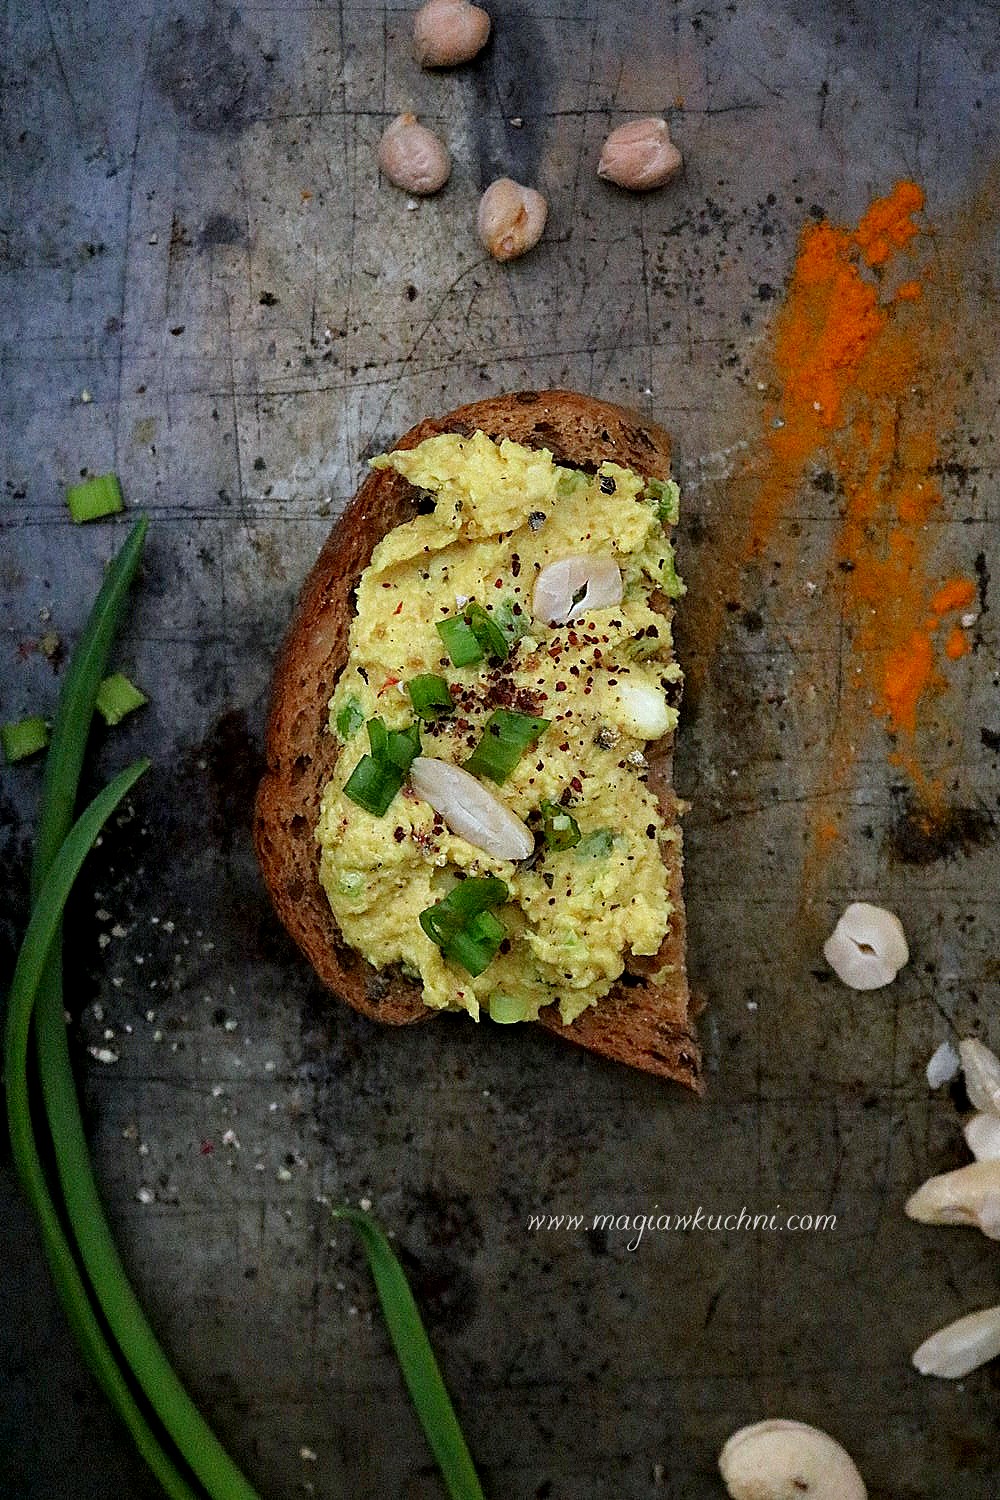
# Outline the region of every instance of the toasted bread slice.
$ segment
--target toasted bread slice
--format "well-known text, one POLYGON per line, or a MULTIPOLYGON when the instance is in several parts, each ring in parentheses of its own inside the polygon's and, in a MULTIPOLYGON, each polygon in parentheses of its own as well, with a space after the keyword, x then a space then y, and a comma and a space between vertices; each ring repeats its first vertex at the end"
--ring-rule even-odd
MULTIPOLYGON (((370 1018, 400 1026, 437 1014, 424 1005, 419 987, 395 970, 379 971, 344 943, 318 876, 318 850, 314 835, 323 791, 333 772, 340 745, 328 729, 328 702, 347 659, 354 590, 381 536, 416 514, 417 491, 391 469, 371 472, 332 531, 306 583, 276 667, 266 749, 268 768, 256 796, 255 841, 261 868, 281 920, 323 981, 334 993, 370 1018)), ((633 960, 608 995, 566 1026, 553 1005, 542 1012, 538 1022, 549 1030, 592 1051, 701 1090, 701 1055, 694 1031, 686 974, 680 838, 663 846, 674 910, 667 936, 656 958, 633 960)), ((670 449, 668 434, 623 409, 569 391, 514 393, 477 402, 415 426, 395 446, 407 449, 432 436, 453 431, 469 437, 478 428, 494 439, 509 438, 526 446, 549 449, 560 463, 592 472, 608 459, 648 477, 668 478, 670 449)), ((659 797, 667 825, 676 825, 678 808, 671 784, 671 736, 648 746, 649 783, 659 797)), ((653 602, 669 618, 672 603, 660 595, 653 602)))

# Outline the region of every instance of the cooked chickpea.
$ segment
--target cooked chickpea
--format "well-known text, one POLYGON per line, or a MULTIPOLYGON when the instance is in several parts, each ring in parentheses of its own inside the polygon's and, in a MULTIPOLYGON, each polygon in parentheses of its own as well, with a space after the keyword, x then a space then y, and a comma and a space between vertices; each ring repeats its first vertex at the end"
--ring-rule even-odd
POLYGON ((377 156, 380 169, 394 185, 411 194, 428 195, 439 191, 450 175, 451 161, 447 147, 435 133, 420 124, 412 113, 403 113, 394 119, 385 130, 379 144, 377 156))
POLYGON ((546 199, 537 191, 505 177, 496 180, 487 188, 480 202, 477 215, 477 229, 481 242, 490 254, 499 261, 507 261, 523 255, 537 243, 544 230, 548 209, 546 199))
POLYGON ((482 50, 488 40, 491 25, 488 13, 468 0, 429 0, 415 15, 413 41, 415 59, 424 68, 452 67, 471 60, 482 50))
POLYGON ((599 176, 633 191, 645 191, 665 185, 677 176, 682 166, 682 155, 671 140, 667 120, 660 118, 645 118, 624 124, 610 133, 603 145, 597 170, 599 176))

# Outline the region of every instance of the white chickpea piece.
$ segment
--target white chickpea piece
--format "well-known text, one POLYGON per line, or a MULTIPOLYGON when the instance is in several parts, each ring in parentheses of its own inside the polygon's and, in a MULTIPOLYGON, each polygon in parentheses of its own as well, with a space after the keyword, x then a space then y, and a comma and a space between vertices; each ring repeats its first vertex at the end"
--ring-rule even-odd
POLYGON ((439 68, 452 67, 471 60, 483 49, 489 37, 491 26, 489 13, 467 0, 429 0, 416 14, 414 21, 413 48, 416 61, 424 68, 439 68))
POLYGON ((411 194, 425 196, 438 192, 447 181, 451 170, 450 154, 444 143, 433 131, 419 124, 414 113, 403 113, 396 117, 383 132, 376 155, 380 169, 394 185, 411 194))
POLYGON ((883 987, 894 980, 898 972, 909 960, 909 951, 902 925, 895 914, 868 903, 858 902, 847 906, 823 950, 824 956, 843 984, 855 990, 871 990, 883 987))
POLYGON ((667 121, 662 118, 645 118, 624 124, 610 133, 602 148, 597 170, 599 176, 620 186, 635 191, 646 191, 666 185, 678 175, 683 165, 681 153, 671 140, 667 121))
POLYGON ((481 242, 490 254, 499 261, 508 261, 522 256, 538 242, 544 230, 548 209, 546 199, 537 191, 505 177, 496 180, 487 188, 480 201, 477 216, 477 229, 481 242))

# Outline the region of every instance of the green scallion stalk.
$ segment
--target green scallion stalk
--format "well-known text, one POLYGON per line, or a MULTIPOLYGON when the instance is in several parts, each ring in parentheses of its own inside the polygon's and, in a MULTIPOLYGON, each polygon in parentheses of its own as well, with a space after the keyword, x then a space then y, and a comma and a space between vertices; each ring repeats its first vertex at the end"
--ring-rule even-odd
POLYGON ((121 512, 124 506, 120 482, 116 474, 109 473, 104 475, 91 478, 67 488, 66 497, 72 520, 78 524, 103 518, 121 512))
MULTIPOLYGON (((174 1373, 146 1321, 117 1252, 96 1187, 73 1078, 62 1001, 62 973, 58 947, 60 907, 55 917, 50 948, 35 985, 35 1034, 40 1079, 67 1216, 97 1302, 119 1346, 126 1367, 135 1376, 186 1465, 214 1500, 258 1500, 255 1492, 219 1444, 174 1373)), ((114 634, 123 614, 129 586, 137 568, 148 522, 141 517, 109 568, 67 672, 46 764, 41 813, 32 869, 32 889, 36 912, 64 857, 63 842, 71 821, 88 732, 114 634)), ((47 1236, 49 1258, 69 1318, 104 1389, 129 1428, 139 1449, 173 1500, 196 1500, 196 1493, 152 1429, 122 1375, 117 1356, 104 1333, 62 1231, 32 1136, 24 1166, 38 1168, 28 1192, 47 1236), (61 1246, 52 1240, 52 1229, 62 1238, 61 1246)), ((25 1043, 17 1054, 15 1087, 27 1101, 26 1039, 32 1007, 22 1004, 25 1043)), ((123 796, 149 763, 142 762, 110 785, 100 797, 123 796)), ((9 1085, 11 1049, 6 1052, 9 1085)), ((14 989, 7 1010, 10 1025, 14 989)))
POLYGON ((125 1378, 97 1316, 48 1185, 35 1137, 29 1102, 27 1059, 33 1008, 42 990, 60 970, 52 965, 52 946, 57 943, 63 906, 80 865, 108 817, 148 765, 142 761, 121 774, 90 806, 76 826, 74 842, 63 847, 61 868, 52 871, 51 884, 41 883, 32 918, 32 944, 25 936, 8 999, 5 1026, 5 1082, 8 1126, 14 1163, 27 1198, 35 1214, 53 1280, 72 1331, 94 1375, 131 1434, 138 1450, 172 1500, 200 1500, 154 1433, 125 1378))
POLYGON ((552 721, 499 708, 487 719, 481 739, 463 767, 472 775, 488 777, 498 784, 503 784, 526 750, 540 738, 552 721))
POLYGON ((454 666, 460 667, 481 661, 485 653, 484 648, 465 619, 461 617, 451 617, 436 623, 436 627, 451 661, 454 666))
POLYGON ((422 721, 429 722, 451 713, 455 706, 446 680, 437 674, 421 674, 407 681, 406 688, 415 713, 422 721))
POLYGON ((104 676, 111 645, 122 620, 130 586, 138 568, 148 525, 147 517, 141 516, 108 569, 64 677, 52 740, 44 771, 41 811, 32 870, 33 891, 36 891, 72 821, 81 769, 98 689, 104 676))
POLYGON ((101 681, 96 695, 95 704, 97 710, 109 726, 116 726, 125 716, 148 703, 148 697, 139 689, 123 673, 115 673, 101 681))
POLYGON ((387 1326, 414 1407, 452 1500, 484 1500, 476 1471, 411 1290, 402 1269, 384 1233, 371 1217, 357 1209, 345 1207, 332 1210, 332 1218, 348 1223, 358 1232, 365 1250, 387 1326))
POLYGON ((6 724, 0 727, 0 739, 6 764, 12 764, 28 758, 38 753, 45 748, 49 740, 49 730, 46 720, 40 716, 31 716, 19 721, 6 724))

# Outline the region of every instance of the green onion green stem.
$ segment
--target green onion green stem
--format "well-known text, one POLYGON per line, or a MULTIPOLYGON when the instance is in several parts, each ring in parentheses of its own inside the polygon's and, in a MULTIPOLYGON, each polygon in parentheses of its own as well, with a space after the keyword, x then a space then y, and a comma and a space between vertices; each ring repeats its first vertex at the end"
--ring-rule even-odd
POLYGON ((345 1207, 332 1210, 332 1217, 347 1222, 358 1232, 365 1250, 389 1332, 411 1399, 443 1478, 451 1500, 485 1500, 476 1471, 407 1279, 384 1233, 370 1216, 357 1209, 345 1207))
POLYGON ((36 996, 48 970, 46 960, 59 929, 63 907, 78 870, 106 820, 149 764, 141 761, 124 772, 96 798, 72 830, 49 877, 42 883, 22 946, 8 998, 5 1025, 4 1062, 7 1115, 13 1160, 24 1190, 38 1222, 47 1259, 70 1326, 97 1379, 128 1428, 139 1451, 172 1500, 198 1500, 197 1495, 165 1452, 127 1383, 97 1317, 48 1186, 34 1134, 30 1110, 27 1067, 29 1035, 36 996))
MULTIPOLYGON (((257 1500, 256 1494, 203 1419, 166 1358, 131 1287, 108 1225, 94 1177, 74 1083, 62 1003, 61 963, 57 952, 47 958, 48 948, 42 952, 28 1010, 28 1021, 37 996, 36 1049, 45 1107, 69 1223, 97 1301, 131 1371, 180 1453, 214 1500, 257 1500)), ((144 518, 139 521, 109 569, 67 673, 46 768, 41 814, 32 873, 33 895, 37 912, 57 864, 63 865, 62 834, 72 815, 89 727, 113 638, 125 607, 129 584, 137 568, 147 524, 144 518)), ((55 914, 49 944, 58 936, 61 905, 55 914)), ((26 1090, 26 1026, 24 1059, 17 1065, 26 1090)))

